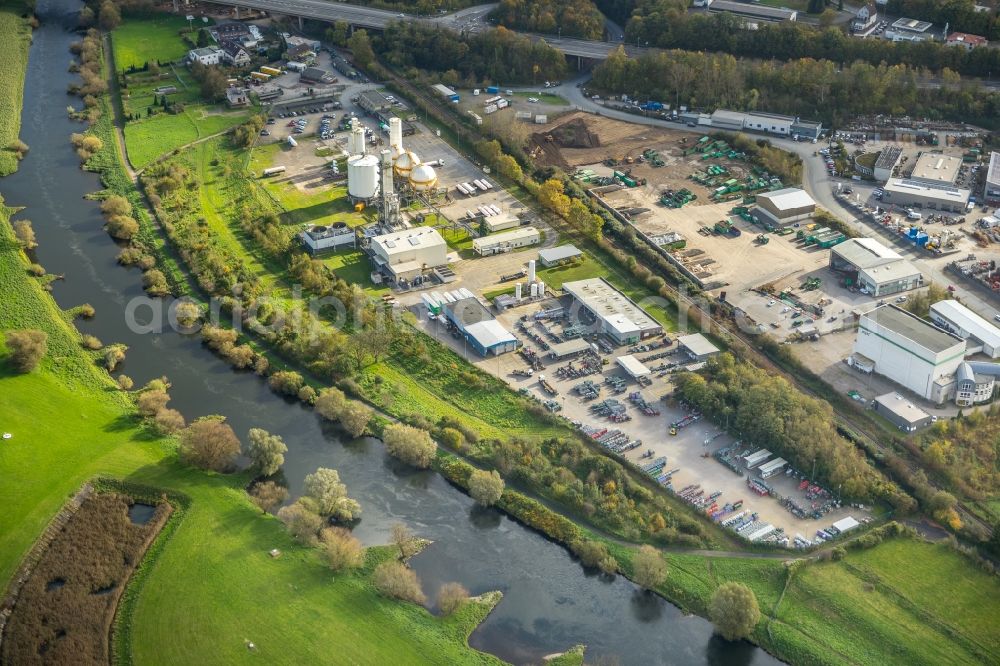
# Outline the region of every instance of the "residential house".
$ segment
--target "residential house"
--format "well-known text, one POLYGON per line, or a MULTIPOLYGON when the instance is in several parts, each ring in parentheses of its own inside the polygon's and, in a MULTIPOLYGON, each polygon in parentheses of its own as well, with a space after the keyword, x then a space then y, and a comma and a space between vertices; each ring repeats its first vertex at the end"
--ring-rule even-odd
POLYGON ((187 60, 190 63, 198 62, 206 66, 218 65, 222 62, 223 52, 221 49, 214 47, 203 47, 195 49, 189 51, 187 60))
POLYGON ((251 59, 249 54, 238 42, 227 40, 221 42, 220 47, 223 52, 222 58, 226 63, 236 67, 243 67, 251 65, 251 59))
POLYGON ((306 44, 298 44, 293 46, 289 46, 285 53, 285 58, 290 61, 307 62, 311 62, 315 58, 315 53, 311 46, 306 44))
POLYGON ((956 32, 952 32, 946 39, 946 45, 951 46, 962 46, 968 51, 981 46, 985 46, 989 43, 986 38, 981 36, 966 33, 956 32))
POLYGON ((858 10, 852 23, 852 30, 855 32, 866 32, 873 28, 877 23, 877 8, 873 1, 865 4, 858 10))

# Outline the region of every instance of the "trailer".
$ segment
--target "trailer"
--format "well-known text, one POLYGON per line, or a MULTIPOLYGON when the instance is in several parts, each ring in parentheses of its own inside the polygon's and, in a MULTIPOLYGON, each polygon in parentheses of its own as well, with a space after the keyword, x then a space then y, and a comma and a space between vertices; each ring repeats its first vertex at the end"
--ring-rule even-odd
POLYGON ((750 469, 763 463, 772 455, 770 451, 765 449, 760 450, 745 456, 744 455, 743 461, 745 466, 750 469))
POLYGON ((771 524, 767 524, 746 535, 747 540, 752 541, 758 541, 773 533, 777 528, 771 524))
POLYGON ((272 76, 278 76, 282 74, 282 70, 272 67, 267 66, 263 66, 259 68, 261 72, 272 76))
POLYGON ((275 166, 263 170, 262 175, 263 177, 267 177, 275 175, 282 173, 286 171, 286 166, 275 166))
POLYGON ((425 293, 421 295, 421 299, 427 308, 430 313, 436 315, 440 313, 441 309, 440 304, 434 300, 433 296, 425 293))
POLYGON ((781 472, 787 463, 784 459, 779 457, 761 466, 758 470, 760 474, 761 478, 767 478, 781 472))
POLYGON ((271 79, 271 75, 261 72, 254 71, 250 73, 251 78, 260 81, 265 82, 271 79))

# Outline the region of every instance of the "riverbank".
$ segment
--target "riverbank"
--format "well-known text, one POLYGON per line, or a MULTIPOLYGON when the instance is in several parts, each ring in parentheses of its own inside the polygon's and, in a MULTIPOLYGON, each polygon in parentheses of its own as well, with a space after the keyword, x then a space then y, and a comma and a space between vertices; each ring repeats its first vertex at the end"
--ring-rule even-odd
POLYGON ((31 41, 33 18, 23 0, 3 0, 0 4, 0 40, 4 44, 5 54, 3 66, 0 70, 0 178, 17 170, 19 160, 15 144, 19 136, 23 98, 24 81, 31 41))

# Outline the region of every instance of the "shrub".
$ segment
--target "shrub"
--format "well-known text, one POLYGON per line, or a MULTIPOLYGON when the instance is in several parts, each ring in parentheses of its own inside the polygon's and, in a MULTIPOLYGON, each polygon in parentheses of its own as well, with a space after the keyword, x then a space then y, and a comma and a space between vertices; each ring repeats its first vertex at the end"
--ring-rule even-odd
POLYGON ((668 572, 666 562, 658 550, 651 546, 645 545, 640 547, 633 559, 633 579, 637 584, 646 589, 654 589, 665 582, 668 572))
POLYGON ((302 388, 304 381, 301 375, 294 371, 277 371, 269 377, 268 382, 271 389, 280 394, 291 396, 297 396, 299 390, 302 388))
POLYGON ((31 263, 28 268, 28 272, 35 277, 40 277, 45 276, 46 272, 45 268, 41 265, 37 263, 31 263))
POLYGON ((191 301, 183 300, 177 303, 174 312, 177 322, 184 327, 190 327, 195 325, 201 317, 201 310, 197 304, 191 301))
POLYGON ((171 398, 165 390, 155 389, 145 391, 140 394, 137 400, 137 407, 140 414, 146 417, 151 417, 164 408, 171 398))
POLYGON ((127 349, 127 346, 122 344, 114 344, 107 348, 104 355, 104 366, 109 373, 114 371, 125 358, 125 353, 127 349))
POLYGON ((250 428, 248 435, 247 455, 251 460, 251 468, 260 476, 270 476, 277 472, 284 462, 284 455, 287 451, 287 447, 280 436, 271 434, 261 428, 250 428))
POLYGON ((86 348, 91 350, 95 350, 100 349, 103 345, 99 338, 93 335, 89 334, 85 334, 81 336, 81 344, 86 348))
POLYGON ((364 549, 360 541, 347 530, 340 527, 330 527, 322 530, 320 537, 323 557, 329 567, 335 571, 360 568, 364 561, 364 549))
POLYGON ((30 220, 17 220, 12 223, 15 236, 18 242, 24 249, 29 250, 35 249, 37 245, 36 237, 30 220))
POLYGON ((173 434, 179 431, 185 427, 185 420, 182 414, 177 410, 168 408, 164 408, 156 412, 153 419, 154 425, 157 430, 164 434, 173 434))
POLYGON ((345 521, 353 520, 359 517, 361 512, 360 505, 354 500, 348 497, 346 485, 341 482, 338 471, 327 468, 319 468, 313 473, 306 476, 304 482, 304 494, 315 502, 317 511, 320 515, 333 517, 338 520, 345 521))
POLYGON ((415 554, 419 548, 419 541, 407 527, 402 523, 394 523, 391 529, 391 539, 393 544, 398 548, 400 558, 405 560, 415 554))
POLYGON ((297 396, 299 400, 306 404, 313 404, 316 399, 317 394, 314 388, 308 385, 304 385, 298 390, 297 396))
POLYGON ((96 315, 96 311, 94 307, 88 303, 78 306, 77 311, 78 315, 84 318, 92 318, 96 315))
POLYGON ((225 421, 225 416, 211 415, 199 418, 181 432, 179 452, 181 458, 185 463, 204 469, 219 472, 225 472, 232 469, 234 462, 240 451, 240 443, 232 429, 225 421))
POLYGON ((359 437, 364 433, 374 413, 372 409, 360 402, 351 400, 346 403, 344 409, 341 414, 341 424, 345 431, 354 437, 359 437))
POLYGON ((127 391, 133 388, 134 384, 133 380, 128 376, 123 374, 118 376, 117 381, 119 388, 124 391, 127 391))
POLYGON ((110 235, 115 238, 121 240, 130 240, 139 230, 139 226, 135 219, 131 217, 122 215, 114 215, 107 218, 106 227, 110 235))
POLYGON ((346 398, 343 391, 332 387, 320 391, 314 405, 315 410, 322 418, 332 421, 336 421, 340 419, 343 408, 346 402, 346 398))
POLYGON ((390 454, 408 464, 418 468, 428 468, 435 453, 436 448, 428 433, 423 430, 402 424, 391 424, 384 429, 383 439, 390 454))
POLYGON ((617 561, 608 552, 606 546, 602 543, 593 540, 581 539, 570 544, 570 548, 580 559, 584 566, 592 568, 598 568, 605 573, 612 574, 616 572, 618 568, 617 561))
POLYGON ((249 492, 252 501, 265 513, 269 512, 282 504, 288 498, 288 492, 286 488, 272 481, 264 481, 254 485, 249 492))
POLYGON ((491 506, 501 499, 505 485, 503 480, 497 471, 493 470, 489 471, 476 469, 471 474, 469 478, 469 491, 471 496, 478 503, 484 506, 491 506))
POLYGON ((143 286, 148 293, 155 296, 164 296, 171 293, 165 276, 159 269, 149 269, 143 275, 143 286))
POLYGON ((373 583, 378 592, 385 596, 408 601, 419 604, 423 603, 426 598, 422 591, 419 579, 415 573, 399 561, 387 561, 377 566, 373 574, 373 583))
POLYGON ((23 141, 19 139, 16 139, 7 145, 7 149, 15 154, 18 160, 22 160, 29 150, 29 146, 23 141))
POLYGON ((469 598, 469 593, 467 589, 459 583, 455 582, 450 582, 442 585, 439 591, 437 600, 438 606, 445 615, 450 615, 460 608, 469 598))
POLYGON ((33 370, 44 356, 47 350, 47 333, 36 329, 10 330, 5 335, 6 344, 10 353, 10 361, 13 367, 19 372, 25 373, 33 370))
POLYGON ((753 631, 760 619, 761 615, 756 597, 750 588, 743 584, 735 582, 723 583, 714 593, 709 604, 709 616, 719 634, 728 640, 735 640, 748 637, 753 631))
POLYGON ((301 499, 290 505, 283 507, 277 512, 277 516, 285 525, 288 531, 294 539, 306 545, 313 546, 318 542, 317 535, 324 523, 323 519, 310 508, 309 504, 301 499))

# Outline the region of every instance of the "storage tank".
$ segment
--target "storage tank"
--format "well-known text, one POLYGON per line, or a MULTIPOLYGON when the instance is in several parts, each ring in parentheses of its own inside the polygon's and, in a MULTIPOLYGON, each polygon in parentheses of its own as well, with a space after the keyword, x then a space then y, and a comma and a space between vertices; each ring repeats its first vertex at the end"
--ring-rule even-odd
POLYGON ((521 300, 522 296, 522 283, 518 282, 515 286, 515 297, 517 300, 521 300))
MULTIPOLYGON (((528 283, 534 285, 536 276, 536 267, 535 260, 529 260, 528 265, 528 273, 527 277, 528 283)), ((532 295, 535 295, 534 290, 532 295)))
POLYGON ((376 196, 378 189, 378 159, 371 155, 356 155, 348 158, 348 193, 353 199, 368 201, 376 196))
POLYGON ((538 287, 537 283, 531 283, 530 288, 530 296, 533 298, 537 297, 538 293, 538 287))
POLYGON ((404 178, 408 178, 412 169, 420 164, 419 157, 411 151, 407 150, 402 150, 394 160, 393 167, 395 174, 404 178))
POLYGON ((545 282, 540 280, 538 283, 539 289, 539 294, 537 294, 541 297, 545 296, 545 282))
POLYGON ((421 191, 429 190, 437 185, 437 178, 435 170, 430 165, 424 164, 419 164, 411 170, 409 177, 409 181, 414 190, 421 191))
POLYGON ((364 128, 359 125, 355 125, 349 135, 348 150, 349 155, 361 155, 365 154, 365 139, 364 128))
POLYGON ((402 132, 401 119, 397 117, 391 117, 389 121, 389 142, 390 146, 398 146, 401 150, 403 145, 402 138, 402 132))

